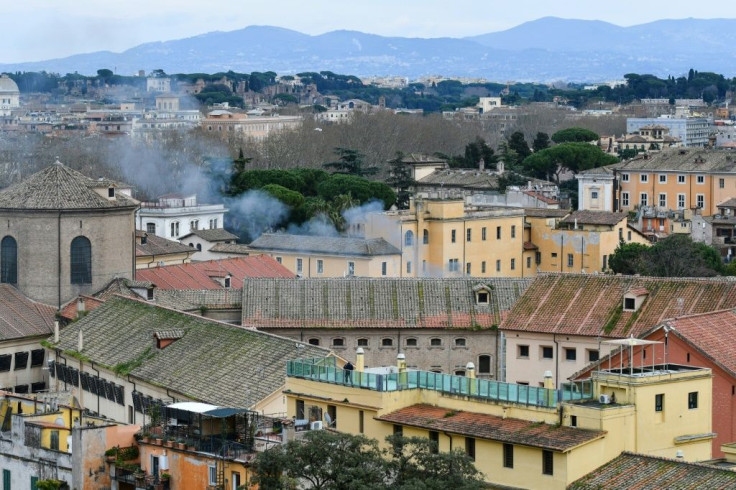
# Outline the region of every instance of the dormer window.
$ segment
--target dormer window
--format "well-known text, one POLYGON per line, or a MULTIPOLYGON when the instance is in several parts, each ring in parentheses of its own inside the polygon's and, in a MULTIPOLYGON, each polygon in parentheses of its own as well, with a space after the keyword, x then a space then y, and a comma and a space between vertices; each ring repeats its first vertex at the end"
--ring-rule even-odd
POLYGON ((477 302, 480 304, 488 304, 489 302, 489 293, 486 291, 481 291, 477 293, 477 302))
POLYGON ((628 291, 624 294, 623 305, 623 310, 626 311, 635 312, 640 309, 648 294, 648 291, 644 288, 636 288, 628 291))
POLYGON ((224 280, 224 287, 226 288, 230 288, 231 286, 231 278, 230 276, 226 276, 224 280))
POLYGON ((153 287, 149 287, 148 289, 147 287, 147 292, 146 297, 148 301, 152 301, 154 298, 154 289, 153 287))
POLYGON ((487 284, 481 283, 474 286, 473 289, 475 296, 476 304, 479 305, 487 306, 490 304, 491 296, 491 291, 494 287, 487 284))
POLYGON ((108 190, 108 197, 111 198, 115 198, 115 188, 113 187, 109 187, 108 190))

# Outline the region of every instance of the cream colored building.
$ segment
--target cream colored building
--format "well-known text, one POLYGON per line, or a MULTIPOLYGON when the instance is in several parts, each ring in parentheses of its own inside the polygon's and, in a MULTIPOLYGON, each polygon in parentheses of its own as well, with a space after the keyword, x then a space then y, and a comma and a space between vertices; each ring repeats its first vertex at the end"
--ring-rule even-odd
POLYGON ((230 132, 236 132, 243 133, 247 136, 257 140, 262 140, 270 134, 297 128, 301 125, 303 119, 299 116, 279 116, 265 117, 252 116, 242 113, 235 113, 225 110, 218 109, 210 112, 202 122, 202 127, 206 132, 221 133, 224 137, 230 132))
POLYGON ((327 425, 334 430, 376 438, 382 445, 386 436, 397 434, 427 438, 437 443, 439 450, 464 449, 489 484, 506 488, 539 488, 562 489, 625 451, 672 458, 679 456, 688 461, 703 461, 711 458, 711 369, 680 365, 652 366, 644 370, 609 369, 595 372, 589 382, 566 386, 559 390, 551 389, 551 373, 547 378, 547 388, 541 388, 476 379, 469 363, 467 376, 453 376, 406 369, 406 363, 412 361, 401 354, 395 366, 372 369, 365 368, 359 358, 353 371, 343 371, 333 358, 292 361, 287 364, 287 415, 318 429, 327 425))
POLYGON ((249 244, 248 248, 254 253, 269 255, 299 277, 309 278, 332 277, 402 277, 402 252, 382 238, 367 239, 341 236, 330 237, 283 234, 278 234, 264 234, 249 244))
POLYGON ((457 277, 465 275, 480 277, 525 277, 534 273, 522 264, 523 248, 524 210, 508 208, 483 209, 466 207, 463 200, 436 200, 428 199, 412 201, 408 210, 367 214, 363 227, 351 231, 364 234, 366 238, 382 238, 401 251, 401 277, 423 277, 430 276, 457 277))

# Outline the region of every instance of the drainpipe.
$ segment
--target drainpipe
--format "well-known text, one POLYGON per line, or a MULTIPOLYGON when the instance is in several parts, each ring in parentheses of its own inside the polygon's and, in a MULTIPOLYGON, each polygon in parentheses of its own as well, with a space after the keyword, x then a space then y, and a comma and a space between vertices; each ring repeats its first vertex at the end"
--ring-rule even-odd
MULTIPOLYGON (((98 417, 100 414, 100 397, 98 392, 97 397, 97 411, 98 417)), ((97 376, 99 379, 99 370, 94 367, 94 362, 92 361, 90 361, 90 367, 97 372, 97 376)))
POLYGON ((61 309, 61 238, 60 234, 61 214, 61 210, 58 211, 57 226, 57 298, 58 308, 61 309))
POLYGON ((555 386, 558 386, 559 382, 559 345, 556 339, 556 334, 553 334, 553 341, 555 345, 555 354, 554 352, 555 358, 555 386))
POLYGON ((443 430, 443 434, 447 436, 449 440, 450 444, 450 445, 449 449, 451 453, 453 449, 453 437, 448 432, 444 431, 443 430))

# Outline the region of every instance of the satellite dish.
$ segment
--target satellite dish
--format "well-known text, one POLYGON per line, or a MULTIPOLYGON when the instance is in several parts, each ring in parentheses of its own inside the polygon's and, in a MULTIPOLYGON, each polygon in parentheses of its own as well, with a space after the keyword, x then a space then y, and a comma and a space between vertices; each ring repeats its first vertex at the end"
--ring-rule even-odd
POLYGON ((329 413, 325 412, 324 415, 324 419, 328 426, 328 427, 332 425, 333 422, 331 417, 329 413))

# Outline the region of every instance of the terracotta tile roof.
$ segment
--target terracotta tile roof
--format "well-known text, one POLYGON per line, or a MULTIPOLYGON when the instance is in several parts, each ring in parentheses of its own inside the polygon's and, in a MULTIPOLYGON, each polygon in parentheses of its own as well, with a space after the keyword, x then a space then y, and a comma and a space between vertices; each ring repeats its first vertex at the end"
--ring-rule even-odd
POLYGON ((565 452, 604 436, 607 431, 597 431, 553 425, 518 419, 508 418, 471 412, 459 411, 423 404, 416 404, 376 418, 381 421, 438 431, 445 431, 461 435, 513 444, 535 447, 556 451, 565 452))
POLYGON ((523 244, 523 249, 526 250, 538 250, 538 246, 537 246, 533 243, 529 241, 525 241, 523 244))
POLYGON ((83 299, 85 303, 85 310, 89 311, 93 310, 103 303, 105 303, 103 299, 96 298, 92 296, 85 295, 81 295, 72 299, 65 306, 64 304, 59 312, 59 316, 71 320, 77 319, 78 315, 78 303, 79 299, 83 299))
POLYGON ((311 252, 332 255, 365 256, 400 255, 402 251, 381 238, 368 239, 339 236, 329 237, 319 236, 294 235, 283 233, 277 234, 263 234, 248 245, 255 251, 311 252))
POLYGON ((193 400, 228 407, 251 407, 258 401, 280 389, 284 383, 284 368, 286 361, 306 357, 325 357, 329 350, 313 346, 296 343, 291 339, 236 326, 153 305, 147 302, 115 296, 84 317, 61 330, 59 343, 55 346, 63 351, 76 352, 80 328, 84 333, 84 348, 82 353, 85 357, 107 369, 134 360, 142 360, 141 364, 131 370, 130 375, 145 382, 169 389, 193 400), (183 336, 163 349, 152 349, 153 334, 165 330, 183 330, 183 336))
POLYGON ((676 278, 565 274, 545 274, 537 277, 513 307, 500 326, 501 330, 510 330, 618 338, 633 335, 637 337, 666 319, 689 314, 709 312, 736 307, 736 282, 724 279, 676 278), (649 292, 638 312, 623 311, 623 295, 626 291, 644 287, 649 292))
POLYGON ((96 181, 58 162, 34 174, 19 183, 0 191, 0 208, 7 209, 93 209, 116 208, 133 208, 138 205, 138 201, 122 193, 117 193, 115 198, 109 199, 98 194, 94 189, 102 187, 106 188, 114 184, 110 181, 96 181))
POLYGON ((179 239, 182 240, 192 235, 199 237, 206 241, 211 242, 237 240, 239 237, 233 234, 222 228, 215 228, 217 229, 197 230, 193 230, 188 234, 179 239))
POLYGON ((157 256, 169 254, 191 253, 195 253, 197 250, 187 245, 138 230, 136 232, 136 257, 147 256, 157 256), (146 243, 140 243, 144 236, 146 243))
POLYGON ((705 356, 711 359, 736 378, 736 342, 731 341, 736 338, 736 309, 686 316, 668 320, 663 324, 674 329, 671 333, 678 336, 701 351, 705 356))
POLYGON ((252 253, 257 253, 244 244, 235 244, 217 243, 208 251, 212 252, 234 254, 248 255, 252 253))
POLYGON ((690 172, 736 172, 736 160, 732 151, 723 149, 713 149, 689 147, 685 148, 664 149, 659 152, 648 154, 641 154, 629 160, 609 165, 603 168, 615 169, 619 172, 634 171, 640 172, 655 171, 690 172))
POLYGON ((693 490, 706 489, 712 490, 721 489, 736 489, 736 472, 703 464, 693 463, 658 457, 623 452, 621 455, 571 484, 568 488, 578 490, 591 489, 601 490, 606 489, 616 490, 624 488, 631 489, 689 489, 693 490))
POLYGON ((537 199, 545 203, 550 204, 558 204, 559 202, 558 200, 548 197, 539 192, 527 190, 526 190, 522 192, 537 199))
POLYGON ((561 218, 566 216, 570 214, 570 210, 558 209, 530 208, 524 208, 524 212, 525 216, 531 217, 546 218, 561 218))
POLYGON ((530 283, 530 279, 447 278, 397 279, 375 278, 335 278, 331 279, 246 279, 243 284, 242 325, 266 328, 450 328, 489 328, 500 323, 502 312, 509 309, 530 283), (477 304, 475 290, 479 285, 490 290, 490 304, 477 304))
POLYGON ((736 207, 736 197, 733 197, 719 204, 718 203, 718 207, 725 207, 732 208, 736 207))
POLYGON ((613 226, 617 224, 627 217, 627 213, 618 213, 602 211, 596 211, 584 210, 582 211, 574 211, 562 220, 561 223, 568 224, 574 224, 576 221, 578 225, 592 224, 607 225, 613 226))
POLYGON ((245 278, 261 277, 280 278, 291 278, 295 275, 272 258, 264 255, 250 256, 165 266, 147 269, 140 269, 136 271, 136 279, 153 282, 160 289, 189 289, 193 290, 206 289, 219 289, 224 287, 212 277, 224 278, 228 273, 231 277, 231 288, 240 289, 245 278))
POLYGON ((36 302, 26 297, 17 289, 9 284, 0 284, 0 340, 4 340, 51 334, 53 330, 56 308, 52 306, 36 302))

